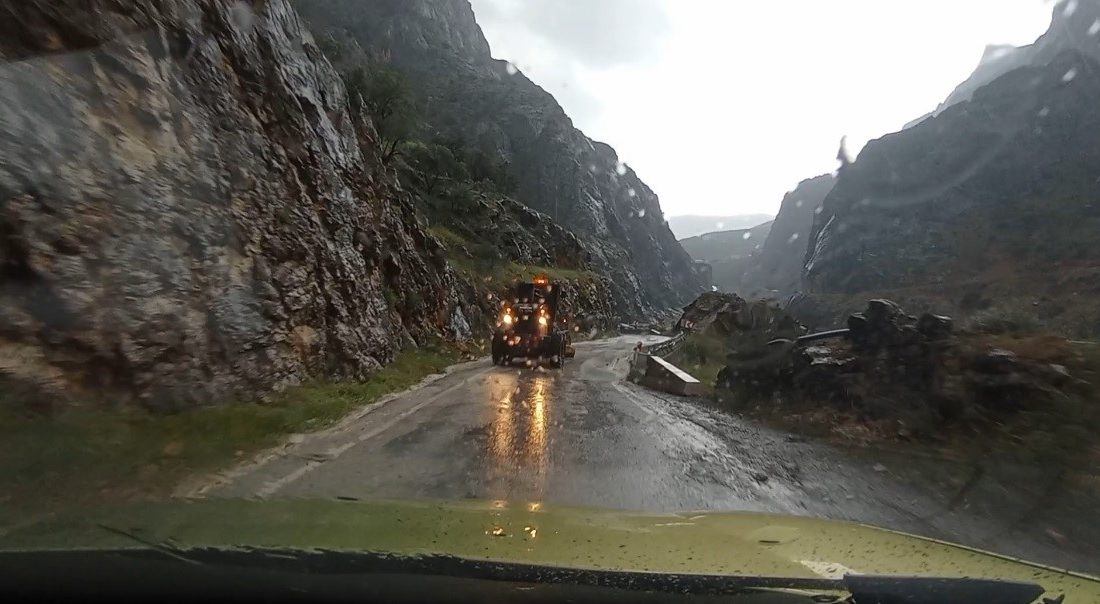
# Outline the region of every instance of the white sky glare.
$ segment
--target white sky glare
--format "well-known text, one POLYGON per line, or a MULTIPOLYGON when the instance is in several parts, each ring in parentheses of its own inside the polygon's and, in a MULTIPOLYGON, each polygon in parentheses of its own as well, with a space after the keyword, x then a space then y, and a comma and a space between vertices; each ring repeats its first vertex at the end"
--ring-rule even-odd
POLYGON ((1046 0, 470 0, 496 58, 511 60, 531 79, 553 94, 583 132, 612 146, 660 196, 665 215, 775 213, 784 194, 804 179, 834 170, 841 136, 847 135, 849 152, 856 154, 866 141, 894 131, 931 110, 974 70, 987 44, 1030 44, 1048 28, 1053 6, 1046 0))

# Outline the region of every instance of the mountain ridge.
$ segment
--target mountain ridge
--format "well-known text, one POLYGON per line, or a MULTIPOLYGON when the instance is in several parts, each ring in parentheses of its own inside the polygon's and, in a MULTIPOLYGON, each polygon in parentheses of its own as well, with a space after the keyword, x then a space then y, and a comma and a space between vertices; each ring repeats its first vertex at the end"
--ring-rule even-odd
POLYGON ((493 58, 468 0, 444 0, 440 2, 376 0, 367 2, 299 0, 294 4, 317 32, 353 36, 364 49, 405 73, 423 106, 424 137, 459 140, 501 163, 517 182, 516 199, 545 214, 580 237, 591 256, 593 270, 610 280, 615 307, 624 317, 637 317, 660 309, 680 305, 703 287, 702 279, 664 221, 657 196, 609 145, 588 139, 576 126, 552 96, 508 63, 493 58))

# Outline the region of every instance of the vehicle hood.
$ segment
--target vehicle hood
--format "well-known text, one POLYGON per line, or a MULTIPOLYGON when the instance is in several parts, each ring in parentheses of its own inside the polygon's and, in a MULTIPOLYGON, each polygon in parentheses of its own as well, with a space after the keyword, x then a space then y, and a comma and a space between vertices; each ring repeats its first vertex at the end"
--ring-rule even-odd
POLYGON ((145 548, 149 544, 168 544, 173 548, 246 548, 374 552, 409 556, 444 555, 468 559, 594 570, 800 578, 840 578, 848 574, 987 578, 1038 583, 1050 592, 1071 595, 1070 601, 1100 601, 1100 580, 960 546, 850 522, 756 513, 652 514, 547 506, 537 503, 481 502, 369 502, 334 500, 221 500, 211 499, 85 510, 73 515, 56 514, 0 529, 0 551, 145 548))

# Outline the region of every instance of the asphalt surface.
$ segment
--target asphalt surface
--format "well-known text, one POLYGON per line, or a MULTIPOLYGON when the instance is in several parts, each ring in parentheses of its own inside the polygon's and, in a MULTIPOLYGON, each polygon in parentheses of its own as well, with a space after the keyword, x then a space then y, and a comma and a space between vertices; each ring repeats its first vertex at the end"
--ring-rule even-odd
POLYGON ((445 376, 369 408, 325 432, 303 436, 253 462, 234 469, 190 494, 216 497, 495 500, 529 504, 563 504, 643 511, 763 511, 857 521, 968 545, 1063 568, 1100 573, 1100 528, 1088 522, 1098 511, 1087 501, 1044 491, 1045 476, 1027 469, 1005 467, 999 475, 960 464, 895 452, 852 450, 801 439, 687 399, 656 393, 624 381, 631 347, 641 338, 629 337, 578 344, 577 356, 562 369, 493 366, 486 359, 453 366, 445 376))

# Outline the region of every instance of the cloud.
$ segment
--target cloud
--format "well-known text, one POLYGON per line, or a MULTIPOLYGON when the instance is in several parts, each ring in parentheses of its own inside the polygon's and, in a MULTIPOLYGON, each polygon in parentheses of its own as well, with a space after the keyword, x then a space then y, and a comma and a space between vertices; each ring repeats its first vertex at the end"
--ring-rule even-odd
POLYGON ((523 35, 539 37, 569 59, 590 69, 600 70, 627 64, 647 61, 659 54, 661 44, 671 30, 662 0, 560 0, 532 2, 528 0, 474 0, 473 4, 482 25, 498 30, 505 28, 521 30, 523 35))

